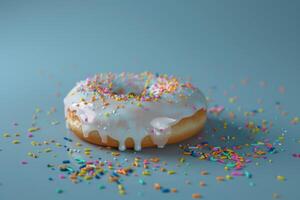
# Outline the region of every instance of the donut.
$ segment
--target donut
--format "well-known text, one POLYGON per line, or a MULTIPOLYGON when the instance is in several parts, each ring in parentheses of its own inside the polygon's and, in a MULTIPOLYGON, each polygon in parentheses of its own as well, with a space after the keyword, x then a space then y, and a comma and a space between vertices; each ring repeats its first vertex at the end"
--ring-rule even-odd
POLYGON ((206 100, 202 92, 188 81, 174 76, 163 74, 154 74, 150 72, 134 73, 123 73, 118 74, 112 73, 103 73, 97 74, 77 83, 64 99, 65 116, 67 128, 78 137, 90 143, 98 145, 118 148, 122 151, 128 148, 133 148, 138 151, 146 147, 156 147, 161 148, 168 144, 178 143, 199 133, 204 126, 207 116, 207 105, 206 100))

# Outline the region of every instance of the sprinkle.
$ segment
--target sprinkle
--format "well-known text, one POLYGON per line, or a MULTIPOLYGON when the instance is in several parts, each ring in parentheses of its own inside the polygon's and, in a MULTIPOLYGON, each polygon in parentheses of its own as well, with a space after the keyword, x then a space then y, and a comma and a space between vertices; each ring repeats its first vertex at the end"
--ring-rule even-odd
POLYGON ((72 138, 64 137, 64 141, 65 140, 69 142, 72 142, 74 140, 70 139, 72 138))
POLYGON ((65 179, 66 177, 62 174, 60 174, 59 177, 61 179, 65 179))
POLYGON ((176 171, 172 170, 169 170, 168 173, 170 175, 176 174, 176 171))
POLYGON ((19 144, 21 142, 18 140, 13 140, 12 143, 15 144, 19 144))
POLYGON ((112 156, 119 156, 121 154, 118 152, 112 152, 112 154, 111 152, 112 156))
POLYGON ((141 173, 145 176, 150 176, 151 174, 151 172, 147 170, 145 170, 141 173))
POLYGON ((145 185, 146 184, 144 180, 143 179, 139 179, 139 181, 138 181, 141 185, 145 185))
POLYGON ((299 117, 295 117, 289 122, 294 125, 295 125, 299 123, 300 119, 299 117))
POLYGON ((61 194, 64 192, 62 189, 58 189, 57 188, 56 193, 61 194))
POLYGON ((32 152, 28 152, 27 155, 33 158, 38 158, 38 155, 32 152))
POLYGON ((107 187, 104 185, 100 185, 98 188, 101 190, 105 189, 107 187))
POLYGON ((222 176, 217 176, 216 179, 218 182, 221 182, 225 180, 226 179, 222 176))
POLYGON ((204 176, 204 175, 208 175, 210 173, 206 171, 201 171, 200 174, 204 176))
POLYGON ((185 162, 185 158, 180 158, 179 161, 180 163, 184 163, 185 162))
POLYGON ((169 193, 170 191, 171 190, 167 188, 163 188, 161 191, 164 193, 169 193))
POLYGON ((199 184, 200 187, 205 187, 206 185, 207 184, 203 181, 200 181, 199 184))
POLYGON ((285 181, 286 180, 285 176, 278 175, 277 177, 276 177, 278 181, 285 181))
POLYGON ((154 183, 153 187, 155 188, 153 189, 160 190, 161 189, 161 185, 158 183, 154 183))
POLYGON ((175 193, 179 191, 175 188, 171 188, 171 192, 175 193))
POLYGON ((193 199, 200 199, 202 196, 198 193, 193 193, 192 196, 193 199))
POLYGON ((247 178, 252 178, 252 174, 247 171, 244 172, 244 173, 247 178))
POLYGON ((52 151, 52 149, 51 148, 47 148, 43 150, 45 151, 43 152, 48 153, 52 151))
POLYGON ((228 180, 234 179, 233 178, 233 177, 229 175, 227 175, 224 177, 228 180))
POLYGON ((83 145, 79 142, 77 142, 76 145, 78 147, 82 146, 83 145))
POLYGON ((7 138, 11 136, 9 133, 4 133, 3 136, 5 138, 7 138))
POLYGON ((51 124, 52 125, 58 125, 59 123, 59 121, 55 120, 56 121, 52 121, 51 124))
POLYGON ((24 165, 28 164, 28 162, 24 160, 20 162, 22 163, 20 164, 24 165))
POLYGON ((156 163, 160 161, 161 160, 157 157, 152 157, 154 158, 150 158, 150 161, 156 163))
POLYGON ((224 106, 215 106, 210 108, 207 110, 211 113, 213 113, 217 115, 221 114, 224 109, 225 109, 224 106))
POLYGON ((35 132, 41 129, 37 127, 32 127, 28 129, 28 132, 35 132))
POLYGON ((235 103, 237 99, 237 97, 230 97, 228 101, 230 102, 228 103, 235 103))

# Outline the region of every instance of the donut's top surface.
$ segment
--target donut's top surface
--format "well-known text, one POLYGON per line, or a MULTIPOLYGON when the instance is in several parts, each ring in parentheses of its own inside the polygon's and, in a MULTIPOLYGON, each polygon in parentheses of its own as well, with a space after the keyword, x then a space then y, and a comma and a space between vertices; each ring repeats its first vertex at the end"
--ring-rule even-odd
POLYGON ((92 130, 97 130, 101 137, 105 143, 107 135, 119 141, 119 147, 121 150, 125 149, 124 141, 128 138, 133 138, 135 145, 135 149, 139 151, 142 139, 146 136, 150 135, 154 143, 160 147, 164 146, 168 139, 168 134, 170 127, 181 119, 185 117, 193 115, 196 111, 202 108, 206 109, 206 101, 202 93, 189 82, 173 76, 154 74, 148 72, 138 74, 130 73, 113 74, 113 73, 98 74, 78 83, 69 93, 64 100, 66 116, 68 111, 74 111, 80 119, 83 133, 86 137, 92 130))

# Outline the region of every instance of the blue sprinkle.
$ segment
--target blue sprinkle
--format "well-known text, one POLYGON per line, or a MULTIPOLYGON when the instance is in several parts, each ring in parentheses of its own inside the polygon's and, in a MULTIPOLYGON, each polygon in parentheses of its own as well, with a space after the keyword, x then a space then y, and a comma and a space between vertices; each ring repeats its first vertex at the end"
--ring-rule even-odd
POLYGON ((64 136, 64 140, 71 142, 74 141, 72 139, 65 137, 64 136))
POLYGON ((64 164, 69 164, 70 162, 70 160, 65 160, 61 162, 64 164))
POLYGON ((171 189, 166 188, 162 189, 162 192, 165 193, 169 193, 171 191, 169 190, 171 189))

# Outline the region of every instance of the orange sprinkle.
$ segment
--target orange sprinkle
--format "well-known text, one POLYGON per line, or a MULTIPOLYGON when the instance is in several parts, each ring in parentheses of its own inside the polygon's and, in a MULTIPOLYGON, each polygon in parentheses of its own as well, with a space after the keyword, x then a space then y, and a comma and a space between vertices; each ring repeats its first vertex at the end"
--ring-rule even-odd
POLYGON ((198 193, 193 193, 192 196, 193 199, 200 199, 202 196, 198 193))

